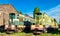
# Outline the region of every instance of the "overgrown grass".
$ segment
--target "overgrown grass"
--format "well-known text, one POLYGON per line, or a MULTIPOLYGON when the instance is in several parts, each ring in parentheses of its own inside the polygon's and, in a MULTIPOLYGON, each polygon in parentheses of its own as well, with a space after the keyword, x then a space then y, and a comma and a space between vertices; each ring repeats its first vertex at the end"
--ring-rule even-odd
MULTIPOLYGON (((33 36, 33 33, 29 33, 19 32, 18 33, 8 34, 4 33, 0 33, 0 36, 33 36)), ((47 33, 43 33, 38 36, 60 36, 60 34, 55 34, 47 33)))
MULTIPOLYGON (((5 32, 3 33, 0 32, 0 36, 33 36, 33 33, 30 33, 18 32, 11 34, 6 34, 5 32)), ((60 36, 60 31, 60 28, 59 31, 55 31, 58 32, 59 32, 59 33, 43 33, 38 36, 60 36)))

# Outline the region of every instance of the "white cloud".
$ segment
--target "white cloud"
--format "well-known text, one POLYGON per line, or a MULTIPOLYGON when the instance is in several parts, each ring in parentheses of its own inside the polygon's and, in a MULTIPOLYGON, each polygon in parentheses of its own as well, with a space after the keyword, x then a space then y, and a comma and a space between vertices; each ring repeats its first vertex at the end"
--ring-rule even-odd
POLYGON ((32 17, 33 17, 33 12, 28 12, 27 14, 32 17))
POLYGON ((60 15, 60 4, 58 5, 57 6, 50 9, 45 12, 50 16, 54 18, 58 21, 59 21, 60 15))
MULTIPOLYGON (((58 23, 60 16, 60 4, 58 5, 57 6, 52 8, 48 10, 39 11, 43 13, 44 12, 46 12, 47 15, 52 17, 56 19, 58 23)), ((28 15, 33 17, 33 12, 29 12, 27 13, 28 15)))
POLYGON ((47 13, 48 13, 51 14, 49 13, 54 14, 52 13, 57 14, 58 13, 59 15, 60 11, 60 5, 57 6, 48 10, 47 9, 47 13))
POLYGON ((24 13, 26 14, 32 17, 33 17, 33 12, 26 12, 28 13, 24 13))

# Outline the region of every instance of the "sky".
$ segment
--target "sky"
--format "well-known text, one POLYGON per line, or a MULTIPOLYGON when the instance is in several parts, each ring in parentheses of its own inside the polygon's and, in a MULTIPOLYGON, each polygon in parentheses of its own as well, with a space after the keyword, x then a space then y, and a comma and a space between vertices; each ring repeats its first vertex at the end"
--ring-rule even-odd
POLYGON ((0 0, 0 4, 12 4, 17 11, 20 11, 21 10, 23 14, 27 14, 31 16, 33 16, 33 12, 35 7, 39 7, 41 12, 44 13, 42 12, 46 12, 46 14, 54 18, 58 21, 59 21, 60 15, 60 0, 0 0))

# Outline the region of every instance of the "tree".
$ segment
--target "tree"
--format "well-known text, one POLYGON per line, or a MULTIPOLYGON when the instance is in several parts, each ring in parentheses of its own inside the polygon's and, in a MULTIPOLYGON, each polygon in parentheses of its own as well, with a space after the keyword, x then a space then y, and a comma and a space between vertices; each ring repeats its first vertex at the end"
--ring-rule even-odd
POLYGON ((22 11, 20 9, 19 14, 22 14, 22 11))
POLYGON ((58 23, 57 22, 56 19, 54 17, 54 22, 58 23))
POLYGON ((37 7, 36 7, 33 12, 33 16, 35 19, 35 14, 40 12, 39 8, 37 7))

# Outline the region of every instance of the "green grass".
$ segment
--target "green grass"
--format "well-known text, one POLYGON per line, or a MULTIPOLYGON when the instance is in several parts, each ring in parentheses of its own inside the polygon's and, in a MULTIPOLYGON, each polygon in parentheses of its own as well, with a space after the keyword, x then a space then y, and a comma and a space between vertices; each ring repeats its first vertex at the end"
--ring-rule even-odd
POLYGON ((44 33, 40 35, 43 36, 60 36, 60 34, 54 34, 48 33, 44 33))
MULTIPOLYGON (((18 33, 8 34, 4 33, 0 33, 0 36, 33 36, 33 34, 32 33, 28 33, 20 32, 18 33)), ((47 33, 43 33, 38 36, 60 36, 60 34, 55 34, 47 33)))
MULTIPOLYGON (((7 34, 4 32, 4 33, 2 33, 0 32, 0 36, 33 36, 33 33, 24 33, 24 32, 17 32, 12 34, 7 34)), ((39 36, 60 36, 60 28, 59 31, 56 31, 56 33, 42 33, 42 34, 40 34, 39 36), (59 32, 58 34, 57 32, 59 32)))

